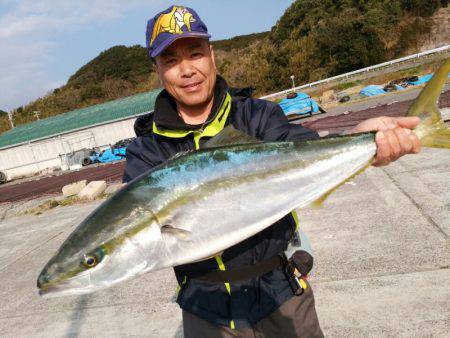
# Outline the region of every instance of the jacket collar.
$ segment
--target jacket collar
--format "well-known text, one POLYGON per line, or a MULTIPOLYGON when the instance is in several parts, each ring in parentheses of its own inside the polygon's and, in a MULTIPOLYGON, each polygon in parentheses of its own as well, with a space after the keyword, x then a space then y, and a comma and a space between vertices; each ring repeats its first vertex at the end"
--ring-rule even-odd
MULTIPOLYGON (((198 125, 191 125, 185 123, 178 113, 175 101, 165 89, 158 96, 155 103, 154 116, 154 123, 157 128, 161 128, 175 130, 196 130, 201 128, 204 124, 198 125)), ((223 104, 229 88, 225 80, 221 76, 217 75, 214 91, 214 97, 212 109, 207 119, 206 125, 207 124, 215 119, 223 104)))

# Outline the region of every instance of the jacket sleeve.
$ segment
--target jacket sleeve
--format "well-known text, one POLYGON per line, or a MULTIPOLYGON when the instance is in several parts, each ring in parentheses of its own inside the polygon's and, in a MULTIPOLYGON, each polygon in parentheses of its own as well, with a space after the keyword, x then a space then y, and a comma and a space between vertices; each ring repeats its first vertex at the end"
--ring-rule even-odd
POLYGON ((125 184, 155 166, 160 164, 163 160, 158 156, 158 152, 152 146, 148 141, 147 138, 137 137, 128 147, 126 153, 126 162, 124 174, 122 180, 125 184))
POLYGON ((306 140, 316 139, 320 137, 317 132, 311 129, 302 126, 298 124, 292 124, 290 123, 279 105, 272 102, 257 100, 256 104, 260 107, 256 110, 261 112, 254 117, 260 120, 253 122, 258 124, 258 133, 257 137, 266 141, 283 141, 306 140))

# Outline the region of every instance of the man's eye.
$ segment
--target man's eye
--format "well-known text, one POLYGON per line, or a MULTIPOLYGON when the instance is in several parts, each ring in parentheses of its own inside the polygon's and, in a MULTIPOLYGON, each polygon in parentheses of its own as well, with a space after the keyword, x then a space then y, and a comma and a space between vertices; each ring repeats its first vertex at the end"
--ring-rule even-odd
POLYGON ((191 56, 194 58, 201 57, 202 55, 202 53, 198 52, 194 52, 196 53, 192 53, 191 56))
POLYGON ((168 59, 164 62, 169 65, 171 64, 174 64, 176 61, 176 59, 168 59))

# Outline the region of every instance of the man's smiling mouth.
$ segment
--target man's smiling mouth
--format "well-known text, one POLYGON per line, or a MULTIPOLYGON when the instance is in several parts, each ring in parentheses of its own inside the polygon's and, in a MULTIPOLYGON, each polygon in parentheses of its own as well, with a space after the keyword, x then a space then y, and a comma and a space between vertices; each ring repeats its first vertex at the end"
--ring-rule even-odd
POLYGON ((181 86, 183 89, 194 89, 200 86, 202 82, 200 81, 198 82, 194 82, 187 85, 181 86))

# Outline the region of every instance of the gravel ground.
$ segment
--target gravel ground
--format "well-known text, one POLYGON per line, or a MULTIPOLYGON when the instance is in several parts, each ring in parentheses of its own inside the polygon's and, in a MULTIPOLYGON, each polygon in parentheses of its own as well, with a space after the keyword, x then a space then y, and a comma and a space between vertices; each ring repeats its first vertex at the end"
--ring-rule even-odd
MULTIPOLYGON (((321 209, 299 209, 301 225, 310 237, 314 249, 315 265, 310 281, 315 291, 317 310, 325 335, 331 337, 446 337, 450 326, 450 257, 449 253, 450 201, 450 157, 447 150, 425 149, 421 154, 405 157, 385 168, 370 168, 364 173, 332 194, 321 209)), ((95 201, 86 204, 55 208, 37 216, 7 217, 0 221, 0 278, 2 285, 0 292, 0 337, 182 337, 181 312, 174 302, 176 283, 171 269, 147 274, 88 296, 43 299, 38 296, 35 284, 40 269, 77 224, 102 201, 95 201)))

